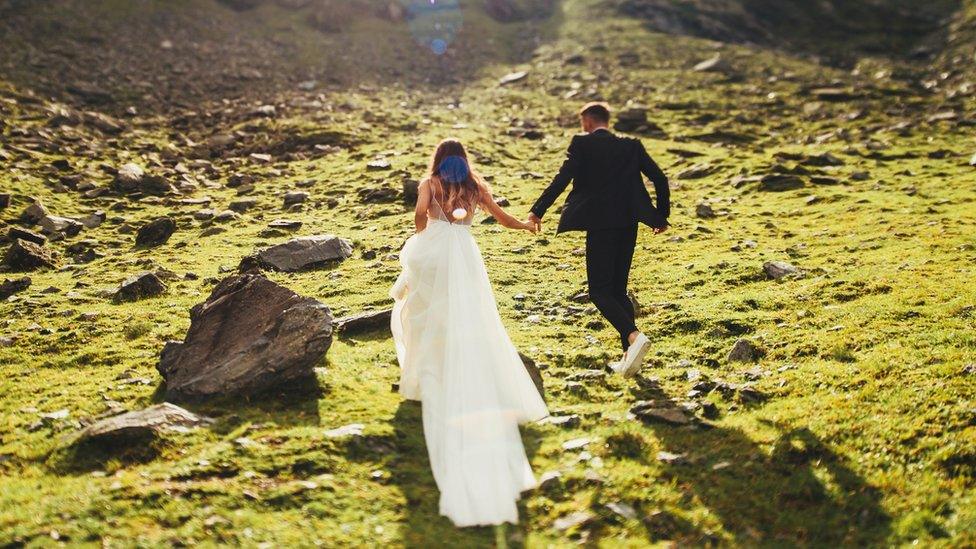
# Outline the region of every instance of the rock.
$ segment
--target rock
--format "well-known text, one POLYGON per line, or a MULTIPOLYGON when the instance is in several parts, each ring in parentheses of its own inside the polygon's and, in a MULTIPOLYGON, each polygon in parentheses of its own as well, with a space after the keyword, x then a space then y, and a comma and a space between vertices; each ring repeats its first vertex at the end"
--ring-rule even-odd
POLYGON ((759 351, 750 340, 743 338, 739 338, 735 343, 727 356, 727 360, 730 362, 754 362, 758 357, 759 351))
POLYGON ((136 237, 136 246, 143 247, 155 247, 166 243, 176 230, 176 224, 174 220, 168 217, 161 217, 150 222, 139 228, 136 237))
POLYGON ((125 130, 125 125, 117 119, 108 115, 102 113, 90 111, 84 112, 84 119, 85 123, 101 131, 106 134, 113 135, 117 135, 121 133, 125 130))
POLYGON ((580 528, 592 522, 596 519, 595 515, 587 511, 577 511, 564 516, 554 521, 553 526, 558 530, 563 531, 575 528, 580 528))
POLYGON ((403 181, 402 187, 403 199, 406 203, 413 205, 417 202, 419 194, 419 181, 412 179, 408 179, 403 181))
POLYGON ((166 291, 167 287, 158 275, 152 272, 147 271, 132 276, 124 280, 116 291, 113 296, 116 301, 121 302, 129 302, 152 297, 160 295, 166 291))
POLYGON ((18 227, 12 226, 7 230, 7 238, 11 241, 18 239, 24 240, 42 246, 47 243, 47 237, 29 230, 18 227))
POLYGON ((561 483, 562 474, 558 471, 546 471, 540 475, 537 486, 540 490, 547 491, 551 490, 559 486, 561 483))
POLYGON ((770 192, 780 192, 794 190, 804 187, 804 182, 802 178, 796 175, 790 174, 770 174, 763 177, 759 183, 759 190, 770 192))
POLYGON ((38 224, 40 220, 50 215, 47 209, 40 200, 36 200, 20 214, 20 220, 30 225, 38 224))
POLYGON ((380 187, 366 188, 357 191, 361 201, 365 203, 387 203, 396 201, 398 194, 396 190, 392 187, 378 186, 380 187))
POLYGON ((969 162, 969 165, 972 166, 976 166, 976 153, 974 153, 969 162))
POLYGON ((224 223, 228 222, 233 221, 240 218, 240 215, 238 213, 231 210, 225 210, 214 214, 213 221, 217 223, 224 223))
POLYGON ((116 176, 112 183, 112 190, 123 194, 142 193, 150 195, 161 196, 175 191, 171 184, 161 176, 149 175, 139 166, 133 163, 128 163, 119 168, 116 176))
POLYGON ((567 429, 578 427, 581 423, 581 419, 579 415, 575 414, 560 416, 550 416, 543 421, 548 424, 567 429))
POLYGON ((698 218, 707 219, 716 217, 716 214, 710 205, 702 203, 696 206, 696 215, 698 218))
POLYGON ((333 317, 328 307, 314 299, 301 296, 259 274, 244 274, 230 277, 220 282, 206 301, 193 307, 190 312, 191 325, 183 342, 168 342, 163 349, 157 368, 166 382, 166 398, 182 400, 237 395, 250 395, 291 381, 314 378, 314 367, 330 348, 333 338, 333 317))
POLYGON ((369 311, 344 317, 337 319, 335 323, 337 332, 342 336, 350 336, 381 329, 386 330, 390 330, 390 325, 392 309, 384 309, 377 311, 369 311))
POLYGON ((544 382, 540 370, 536 362, 531 358, 519 352, 519 356, 529 375, 536 387, 540 395, 545 399, 544 382))
POLYGON ((309 193, 302 191, 293 191, 285 193, 283 201, 285 208, 296 204, 300 204, 304 203, 309 199, 310 195, 309 193))
POLYGON ((234 212, 242 213, 249 210, 257 205, 257 199, 251 198, 245 198, 232 201, 228 206, 228 209, 234 212))
POLYGON ((362 424, 355 423, 325 431, 325 436, 332 438, 342 438, 352 436, 362 436, 364 427, 366 427, 362 424))
POLYGON ((4 261, 13 271, 32 271, 45 268, 57 268, 58 262, 54 253, 32 242, 16 239, 7 251, 4 261))
POLYGON ((192 214, 194 219, 200 221, 205 221, 213 219, 217 213, 212 209, 204 209, 196 211, 192 214))
POLYGON ((377 159, 367 163, 367 171, 382 171, 389 170, 392 168, 391 164, 388 160, 384 159, 377 159))
POLYGON ((99 227, 107 218, 106 214, 103 210, 99 210, 78 220, 85 228, 92 229, 99 227))
POLYGON ((794 265, 780 261, 771 261, 763 264, 763 271, 770 279, 779 280, 788 276, 798 274, 800 271, 794 265))
POLYGON ((24 277, 17 279, 4 279, 2 283, 0 283, 0 301, 5 300, 9 297, 15 294, 25 290, 30 287, 32 280, 28 277, 24 277))
POLYGON ((801 165, 815 167, 823 167, 842 166, 845 164, 843 160, 828 152, 817 155, 810 156, 803 159, 800 163, 801 165))
POLYGON ((11 194, 7 193, 0 193, 0 210, 8 208, 11 204, 12 198, 11 194))
POLYGON ((318 235, 316 236, 298 237, 283 243, 259 251, 254 258, 262 268, 286 272, 295 272, 310 269, 344 260, 352 255, 352 243, 333 235, 318 235))
POLYGON ((571 451, 578 450, 585 447, 591 443, 592 439, 585 437, 580 438, 572 439, 562 444, 562 449, 566 451, 571 451))
POLYGON ((47 215, 38 222, 43 233, 47 235, 54 235, 61 233, 70 236, 77 236, 84 226, 79 221, 69 218, 47 215))
POLYGON ((822 101, 837 102, 842 102, 851 101, 860 98, 860 95, 852 90, 840 88, 827 87, 829 88, 818 88, 810 90, 810 94, 815 98, 822 101))
POLYGON ((628 520, 632 520, 637 519, 638 516, 636 511, 633 506, 623 502, 611 502, 606 505, 607 509, 621 517, 628 520))
POLYGON ((180 432, 212 422, 209 418, 199 416, 171 403, 162 403, 141 410, 128 412, 97 421, 79 432, 74 443, 89 442, 118 442, 122 440, 142 441, 169 431, 180 432))
POLYGON ((288 219, 277 219, 269 223, 268 226, 271 229, 296 230, 300 229, 303 225, 303 221, 288 219))
POLYGON ((695 65, 692 70, 696 72, 726 72, 731 68, 727 61, 719 54, 716 55, 695 65))
POLYGON ((698 163, 676 174, 675 177, 680 180, 685 180, 700 179, 708 176, 718 171, 719 167, 706 163, 698 163))
POLYGON ((528 73, 525 71, 520 71, 516 72, 513 72, 505 75, 499 79, 499 85, 506 85, 514 83, 523 80, 527 77, 528 73))
POLYGON ((674 425, 685 425, 690 423, 691 419, 682 409, 674 407, 664 403, 659 403, 656 401, 639 401, 629 410, 635 417, 645 423, 664 423, 674 425))
POLYGON ((658 461, 671 465, 680 464, 687 462, 687 454, 677 454, 665 451, 659 451, 656 457, 658 461))

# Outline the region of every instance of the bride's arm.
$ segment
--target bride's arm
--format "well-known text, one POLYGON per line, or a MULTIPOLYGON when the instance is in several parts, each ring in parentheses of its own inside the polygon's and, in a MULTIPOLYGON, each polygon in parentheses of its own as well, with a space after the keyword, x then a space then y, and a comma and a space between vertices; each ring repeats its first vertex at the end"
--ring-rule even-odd
POLYGON ((429 179, 426 179, 420 183, 418 190, 418 198, 415 213, 415 226, 418 233, 422 231, 427 227, 428 221, 427 210, 428 212, 431 193, 429 183, 429 179))
POLYGON ((512 229, 526 230, 535 233, 536 229, 535 225, 521 221, 509 214, 500 206, 495 202, 493 197, 489 191, 485 190, 483 193, 482 203, 482 207, 499 222, 502 226, 512 229))

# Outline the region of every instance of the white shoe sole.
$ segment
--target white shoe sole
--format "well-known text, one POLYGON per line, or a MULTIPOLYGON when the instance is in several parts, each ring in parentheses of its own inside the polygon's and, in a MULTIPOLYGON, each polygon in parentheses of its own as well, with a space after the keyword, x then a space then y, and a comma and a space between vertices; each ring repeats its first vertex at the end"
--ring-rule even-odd
POLYGON ((644 341, 637 350, 633 361, 628 364, 621 364, 622 368, 620 372, 623 376, 628 378, 636 375, 643 365, 644 359, 651 346, 650 341, 645 338, 644 341))

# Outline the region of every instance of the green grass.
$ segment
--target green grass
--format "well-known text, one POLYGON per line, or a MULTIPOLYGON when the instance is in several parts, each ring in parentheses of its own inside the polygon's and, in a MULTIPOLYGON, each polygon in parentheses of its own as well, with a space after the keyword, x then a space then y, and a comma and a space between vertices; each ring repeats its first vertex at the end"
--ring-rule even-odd
MULTIPOLYGON (((651 116, 670 136, 643 141, 670 176, 699 161, 722 166, 703 180, 674 180, 672 230, 661 237, 642 230, 631 284, 646 312, 638 322, 655 342, 645 384, 609 377, 576 390, 568 378, 583 368, 601 368, 618 348, 612 329, 587 330, 596 313, 573 314, 569 298, 585 287, 579 234, 554 236, 555 214, 541 237, 505 232, 496 225, 474 225, 507 327, 518 348, 541 362, 551 412, 582 416, 579 428, 526 425, 523 438, 536 472, 561 471, 557 487, 525 494, 521 524, 506 533, 512 545, 638 547, 657 544, 751 546, 964 546, 976 543, 974 379, 963 367, 976 362, 973 207, 976 171, 966 164, 973 147, 963 127, 919 121, 903 136, 893 127, 900 99, 879 95, 859 105, 824 104, 821 116, 803 116, 803 84, 856 77, 781 54, 648 33, 635 21, 614 19, 587 0, 570 0, 549 25, 533 58, 509 50, 504 40, 480 50, 474 73, 463 83, 429 86, 421 72, 398 83, 330 90, 324 102, 356 109, 293 108, 265 128, 337 131, 354 138, 351 149, 314 160, 277 161, 271 166, 216 160, 217 184, 236 170, 257 174, 256 207, 209 238, 191 214, 200 207, 112 198, 88 200, 52 189, 51 154, 21 155, 0 180, 18 199, 4 220, 19 212, 27 195, 40 197, 57 215, 80 216, 103 208, 110 221, 84 233, 106 257, 84 265, 32 274, 32 289, 0 305, 0 335, 16 335, 16 343, 0 350, 0 544, 158 546, 180 543, 295 546, 492 546, 493 529, 456 529, 437 513, 437 494, 426 457, 419 408, 390 390, 399 377, 392 344, 382 333, 334 343, 314 388, 190 408, 217 419, 214 425, 127 453, 69 446, 79 422, 106 412, 112 400, 133 410, 154 403, 160 378, 153 368, 165 340, 182 338, 189 324, 188 311, 253 249, 288 238, 260 236, 268 221, 282 216, 306 222, 299 234, 335 233, 355 241, 356 255, 334 270, 269 276, 302 294, 321 299, 339 315, 390 305, 386 292, 400 270, 394 254, 412 230, 412 211, 400 203, 361 205, 355 191, 421 176, 435 143, 450 134, 465 141, 497 194, 510 198, 512 213, 522 216, 558 166, 574 127, 572 114, 590 86, 617 106, 633 98, 652 107, 651 116), (764 352, 755 386, 767 399, 757 403, 711 395, 721 414, 705 428, 644 425, 626 416, 635 400, 668 398, 683 402, 690 387, 682 360, 711 378, 741 384, 756 365, 728 363, 724 357, 738 336, 751 338, 764 352), (846 163, 830 170, 843 184, 775 194, 729 185, 734 175, 763 173, 777 152, 834 153, 846 163), (119 305, 102 296, 127 276, 156 265, 178 274, 163 297, 119 305), (119 226, 174 214, 180 229, 164 247, 142 251, 119 226), (718 48, 744 73, 740 83, 686 70, 718 48), (756 134, 752 144, 718 147, 690 137, 718 128, 756 134), (280 194, 311 178, 313 203, 300 212, 284 212, 280 194), (776 282, 762 276, 762 263, 790 260, 805 276, 776 282), (535 120, 547 136, 539 142, 505 136, 511 120, 535 120), (590 525, 562 533, 553 521, 578 510, 594 513, 590 525), (362 438, 330 439, 323 432, 352 422, 366 425, 362 438), (518 68, 531 71, 526 83, 499 88, 496 78, 518 68), (694 206, 704 200, 729 214, 705 221, 694 217, 694 206), (865 141, 887 141, 889 160, 869 159, 865 141), (364 164, 378 154, 391 159, 393 172, 367 172, 364 164), (639 519, 620 518, 605 506, 618 501, 634 506, 639 519), (564 441, 591 437, 585 452, 562 450, 564 441), (70 418, 36 425, 40 414, 63 409, 70 418), (661 463, 658 451, 687 454, 686 463, 661 463), (609 21, 596 33, 584 23, 595 12, 609 21), (818 144, 811 138, 841 128, 849 134, 818 144), (704 156, 685 161, 667 149, 699 151, 704 156), (637 53, 637 65, 621 65, 617 53, 637 53), (585 64, 565 65, 564 58, 580 51, 585 64), (929 159, 927 152, 952 150, 946 159, 929 159), (694 102, 692 109, 664 109, 664 105, 694 102), (866 182, 850 178, 857 170, 870 172, 866 182), (576 81, 584 94, 566 100, 576 81), (377 250, 377 260, 362 259, 364 250, 377 250)), ((106 185, 98 166, 153 154, 173 137, 150 122, 93 156, 69 155, 72 166, 106 185)), ((31 105, 9 105, 2 115, 11 126, 39 125, 31 105)), ((221 210, 237 196, 222 186, 197 190, 221 210)), ((474 14, 468 21, 472 40, 494 25, 474 14)), ((911 99, 918 111, 934 108, 925 97, 911 99)))

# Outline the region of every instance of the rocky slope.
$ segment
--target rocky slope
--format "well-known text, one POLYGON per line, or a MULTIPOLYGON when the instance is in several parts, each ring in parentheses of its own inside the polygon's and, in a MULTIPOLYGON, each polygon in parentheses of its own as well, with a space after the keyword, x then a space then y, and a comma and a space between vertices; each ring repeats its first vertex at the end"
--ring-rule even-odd
MULTIPOLYGON (((437 514, 437 493, 426 460, 418 406, 399 399, 394 351, 384 327, 400 246, 411 231, 411 196, 435 144, 449 134, 468 142, 475 163, 515 215, 523 215, 561 161, 580 102, 603 98, 616 106, 616 130, 640 137, 672 179, 673 229, 659 238, 642 231, 632 287, 655 347, 649 365, 635 382, 607 375, 616 337, 587 301, 578 235, 532 237, 509 233, 481 217, 474 228, 513 339, 539 374, 554 417, 522 431, 543 486, 524 497, 522 524, 499 534, 514 546, 647 545, 967 546, 976 543, 973 316, 976 245, 972 4, 929 3, 933 12, 889 54, 869 40, 840 57, 841 38, 826 34, 832 52, 809 47, 816 30, 791 26, 842 19, 845 37, 901 14, 901 2, 812 4, 735 2, 475 1, 412 15, 401 3, 357 2, 371 9, 352 15, 320 1, 144 2, 50 0, 0 3, 0 262, 0 545, 364 545, 482 547, 497 542, 491 529, 456 530, 437 514), (222 326, 247 325, 282 344, 297 382, 219 396, 220 383, 170 406, 160 371, 174 379, 222 326), (650 5, 675 8, 708 29, 663 27, 647 14, 650 5), (333 336, 279 330, 307 310, 333 336), (204 307, 207 300, 269 295, 258 307, 204 307)), ((227 337, 228 346, 252 353, 256 383, 266 383, 274 347, 227 337)))

